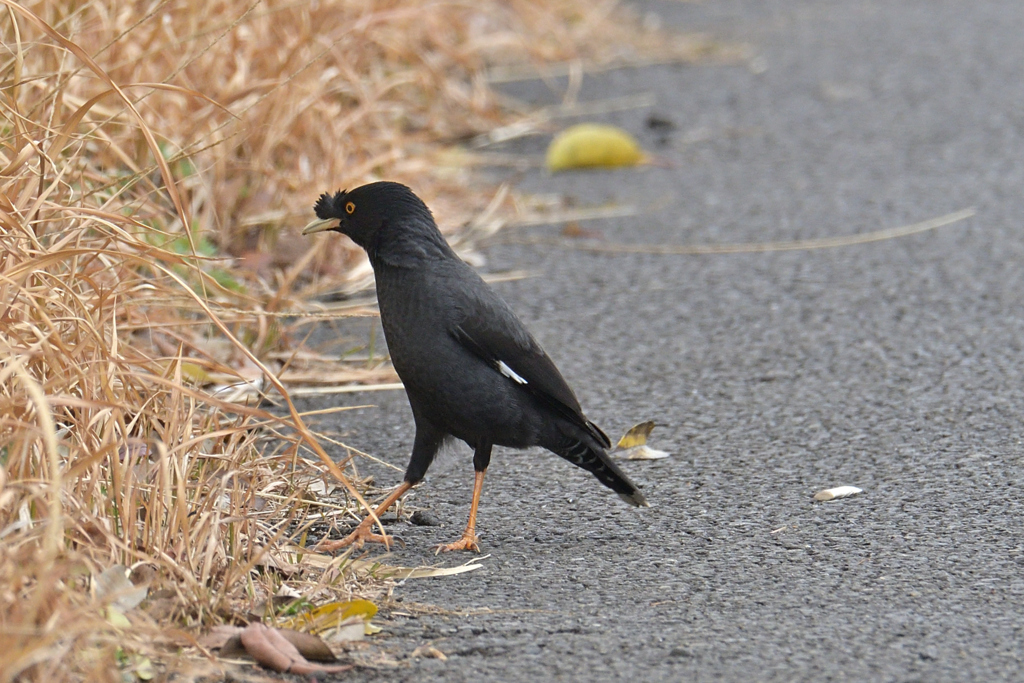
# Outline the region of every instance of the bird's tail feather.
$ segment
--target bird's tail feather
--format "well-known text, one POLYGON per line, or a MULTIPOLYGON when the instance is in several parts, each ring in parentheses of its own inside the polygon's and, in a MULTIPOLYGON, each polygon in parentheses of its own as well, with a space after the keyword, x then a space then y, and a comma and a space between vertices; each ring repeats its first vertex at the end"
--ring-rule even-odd
POLYGON ((587 443, 588 439, 581 439, 564 435, 551 450, 558 455, 575 465, 591 473, 603 484, 614 491, 626 502, 637 507, 647 507, 648 503, 639 489, 619 468, 611 459, 606 451, 595 443, 587 443))

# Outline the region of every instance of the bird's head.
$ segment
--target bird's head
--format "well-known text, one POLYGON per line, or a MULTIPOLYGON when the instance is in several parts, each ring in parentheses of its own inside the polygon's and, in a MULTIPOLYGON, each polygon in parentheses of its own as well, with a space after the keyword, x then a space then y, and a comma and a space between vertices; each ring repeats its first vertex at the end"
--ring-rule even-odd
POLYGON ((342 190, 334 194, 325 193, 320 196, 314 207, 317 218, 303 229, 302 234, 306 235, 329 230, 343 233, 364 249, 369 249, 377 238, 383 227, 392 224, 412 222, 424 222, 436 230, 429 209, 407 186, 393 182, 374 182, 349 191, 342 190))

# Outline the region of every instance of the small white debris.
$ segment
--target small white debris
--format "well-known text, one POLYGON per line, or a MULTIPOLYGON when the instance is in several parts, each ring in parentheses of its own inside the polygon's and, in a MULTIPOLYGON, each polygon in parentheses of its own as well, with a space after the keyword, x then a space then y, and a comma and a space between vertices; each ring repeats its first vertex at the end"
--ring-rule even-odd
POLYGON ((283 597, 293 599, 297 599, 302 597, 302 594, 296 589, 285 584, 282 584, 275 595, 278 597, 283 597))
POLYGON ((863 490, 853 486, 842 486, 823 490, 814 495, 813 499, 820 502, 829 501, 846 497, 861 493, 863 490))
POLYGON ((668 452, 651 448, 645 445, 641 445, 625 450, 625 456, 627 460, 654 460, 666 458, 670 456, 668 452))
POLYGON ((526 385, 528 380, 526 380, 516 373, 506 364, 502 361, 497 361, 497 368, 501 374, 520 384, 526 385))

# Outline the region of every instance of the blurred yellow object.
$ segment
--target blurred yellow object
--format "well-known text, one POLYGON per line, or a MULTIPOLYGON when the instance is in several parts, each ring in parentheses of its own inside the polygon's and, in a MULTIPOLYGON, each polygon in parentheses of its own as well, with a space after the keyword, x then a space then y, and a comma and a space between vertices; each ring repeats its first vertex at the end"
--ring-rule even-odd
POLYGON ((634 426, 628 430, 618 442, 617 447, 621 449, 627 449, 645 445, 650 434, 655 426, 654 421, 645 421, 634 426))
POLYGON ((356 618, 364 622, 363 626, 368 635, 381 630, 369 623, 378 610, 377 606, 370 601, 362 599, 355 599, 348 601, 327 603, 282 622, 281 627, 317 634, 344 624, 348 620, 356 618))
POLYGON ((654 449, 647 445, 647 440, 656 424, 652 421, 647 421, 636 425, 629 429, 618 442, 616 449, 621 455, 630 460, 656 460, 666 458, 670 456, 669 452, 654 449))
POLYGON ((610 125, 588 123, 575 125, 558 134, 552 141, 547 151, 546 160, 547 168, 553 172, 569 169, 582 168, 607 168, 636 165, 645 161, 646 156, 634 138, 624 130, 610 125))

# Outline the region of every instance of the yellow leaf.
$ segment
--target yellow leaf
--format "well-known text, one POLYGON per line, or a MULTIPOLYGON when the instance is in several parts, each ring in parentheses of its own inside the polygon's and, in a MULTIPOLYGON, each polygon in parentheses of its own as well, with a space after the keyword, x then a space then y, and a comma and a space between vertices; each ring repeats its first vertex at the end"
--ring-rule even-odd
POLYGON ((375 616, 378 610, 375 604, 370 601, 361 599, 357 599, 341 603, 333 603, 340 607, 342 611, 340 618, 343 619, 355 616, 361 616, 367 620, 375 616))
POLYGON ((647 421, 636 425, 627 431, 619 441, 617 445, 618 452, 630 460, 655 460, 670 457, 669 453, 649 447, 647 441, 655 425, 654 421, 647 421))
POLYGON ((556 136, 552 141, 547 151, 546 160, 547 168, 553 172, 569 169, 582 168, 606 168, 635 165, 644 161, 645 155, 634 138, 627 132, 614 126, 599 124, 578 124, 567 129, 556 136))
POLYGON ((353 617, 359 617, 368 622, 378 612, 375 604, 367 600, 357 599, 351 601, 327 603, 281 623, 283 627, 315 633, 319 633, 331 628, 334 628, 346 620, 353 617))
POLYGON ((181 366, 181 373, 184 378, 196 384, 206 384, 209 380, 209 374, 206 369, 196 363, 188 362, 183 362, 181 366))
POLYGON ((113 626, 118 629, 126 630, 132 627, 131 623, 125 615, 118 609, 111 605, 106 607, 104 614, 107 621, 113 626))
POLYGON ((134 662, 135 674, 138 679, 144 681, 150 681, 155 677, 156 672, 150 659, 143 656, 133 656, 134 662))
POLYGON ((623 449, 627 449, 639 446, 646 445, 647 440, 655 425, 654 421, 647 421, 636 425, 629 429, 618 442, 617 447, 623 449))

